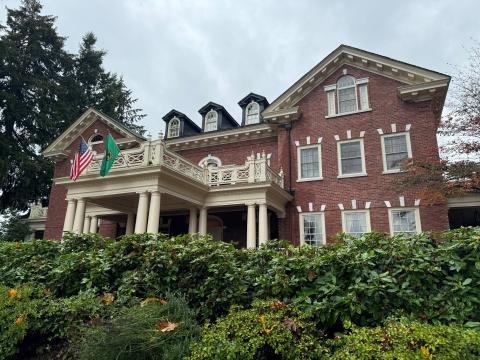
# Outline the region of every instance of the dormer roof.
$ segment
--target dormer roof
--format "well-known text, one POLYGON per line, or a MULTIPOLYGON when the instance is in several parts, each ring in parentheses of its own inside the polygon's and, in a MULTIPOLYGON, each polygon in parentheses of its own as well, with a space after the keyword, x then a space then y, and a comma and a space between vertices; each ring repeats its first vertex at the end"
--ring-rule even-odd
POLYGON ((176 117, 182 120, 183 120, 191 125, 191 127, 198 131, 199 133, 201 132, 201 128, 186 115, 183 113, 175 109, 173 109, 166 114, 161 118, 166 122, 166 123, 174 117, 176 117))
POLYGON ((236 121, 228 112, 224 107, 216 103, 212 102, 209 102, 197 111, 204 117, 206 113, 210 111, 212 109, 217 111, 221 111, 227 121, 229 121, 233 127, 238 127, 239 125, 236 121))
POLYGON ((264 103, 264 104, 266 108, 269 104, 268 99, 267 101, 266 97, 251 92, 239 101, 238 104, 242 108, 249 104, 252 100, 260 103, 264 103))

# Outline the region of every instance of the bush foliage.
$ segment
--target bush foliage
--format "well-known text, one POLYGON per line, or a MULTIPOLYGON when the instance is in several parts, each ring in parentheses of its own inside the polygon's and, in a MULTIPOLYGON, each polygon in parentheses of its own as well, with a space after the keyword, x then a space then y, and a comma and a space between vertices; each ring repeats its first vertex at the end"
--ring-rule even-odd
MULTIPOLYGON (((282 241, 271 241, 257 250, 235 249, 233 245, 215 241, 208 237, 186 235, 172 238, 161 235, 130 235, 116 241, 105 239, 97 235, 68 235, 62 243, 54 241, 0 242, 0 284, 6 289, 28 287, 50 293, 51 300, 46 306, 40 296, 33 297, 40 302, 39 309, 54 308, 57 313, 62 314, 58 307, 73 307, 69 302, 86 301, 85 312, 71 312, 76 325, 103 311, 115 317, 118 311, 148 297, 161 297, 170 292, 181 293, 199 322, 214 321, 228 313, 232 305, 242 306, 247 313, 254 300, 276 300, 289 304, 302 314, 303 319, 309 319, 320 333, 329 338, 351 326, 381 326, 388 317, 402 317, 435 324, 480 324, 480 289, 477 285, 480 280, 480 228, 464 228, 443 233, 425 233, 409 238, 401 236, 391 237, 376 233, 367 234, 360 239, 339 239, 338 243, 318 248, 308 246, 296 247, 282 241), (115 299, 113 305, 107 306, 102 299, 108 293, 115 299), (98 310, 88 304, 94 300, 98 303, 98 310)), ((62 315, 52 322, 59 328, 44 336, 43 344, 66 337, 71 328, 62 324, 62 315)), ((28 339, 34 332, 34 327, 27 327, 10 338, 22 347, 22 336, 28 339)), ((6 302, 1 302, 0 307, 1 320, 11 324, 11 319, 6 320, 6 302)))

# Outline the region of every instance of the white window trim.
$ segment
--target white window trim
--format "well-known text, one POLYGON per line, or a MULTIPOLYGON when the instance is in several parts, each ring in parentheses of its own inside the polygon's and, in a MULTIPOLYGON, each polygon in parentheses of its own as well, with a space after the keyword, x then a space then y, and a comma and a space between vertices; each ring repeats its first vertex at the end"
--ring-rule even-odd
POLYGON ((364 209, 359 209, 357 210, 345 210, 341 212, 342 222, 342 231, 348 234, 347 230, 346 229, 346 214, 357 213, 366 213, 366 224, 367 228, 366 233, 371 232, 370 210, 364 209))
POLYGON ((167 138, 175 138, 180 136, 180 128, 181 124, 180 119, 176 118, 178 117, 174 117, 169 121, 168 126, 167 138), (176 121, 178 124, 178 134, 174 136, 171 135, 171 125, 173 121, 176 121))
POLYGON ((91 136, 90 137, 87 143, 90 145, 102 144, 104 140, 104 136, 96 132, 97 133, 95 133, 91 136), (96 136, 101 136, 102 138, 102 140, 101 141, 97 141, 93 142, 91 140, 96 136))
POLYGON ((420 212, 418 207, 412 208, 403 207, 400 207, 396 208, 389 208, 388 211, 389 222, 390 234, 392 236, 394 236, 393 220, 393 211, 414 211, 415 215, 416 234, 417 233, 418 234, 422 232, 420 216, 420 212))
POLYGON ((367 176, 366 167, 365 155, 364 146, 364 139, 362 138, 357 138, 359 139, 354 139, 339 141, 337 141, 337 152, 338 174, 337 178, 345 178, 358 177, 367 176), (342 174, 341 150, 341 144, 352 142, 357 142, 360 141, 361 154, 362 160, 362 169, 363 171, 359 173, 349 174, 342 174))
POLYGON ((339 113, 338 95, 338 91, 337 84, 333 84, 324 86, 325 93, 334 92, 335 110, 336 114, 328 114, 328 102, 327 105, 327 114, 325 117, 326 119, 330 118, 334 118, 342 116, 346 116, 356 114, 372 111, 369 95, 368 86, 367 89, 367 95, 368 109, 360 109, 359 105, 359 101, 358 86, 364 84, 369 84, 369 78, 367 77, 365 78, 355 79, 355 87, 357 103, 357 110, 351 112, 339 113))
POLYGON ((260 122, 260 107, 259 103, 252 100, 247 106, 245 109, 245 125, 250 125, 259 124, 260 122), (254 122, 248 122, 248 108, 253 105, 256 105, 258 110, 257 114, 256 115, 256 121, 254 122))
POLYGON ((216 157, 217 156, 212 156, 210 153, 209 155, 205 157, 199 161, 198 166, 203 167, 208 161, 212 160, 216 162, 218 167, 220 167, 222 166, 222 162, 221 162, 220 158, 216 157))
POLYGON ((403 172, 405 171, 400 168, 401 169, 393 169, 389 170, 387 169, 387 165, 384 139, 390 137, 392 137, 404 135, 406 136, 406 140, 408 157, 410 160, 412 157, 412 153, 410 135, 410 131, 405 131, 407 132, 401 132, 382 135, 381 136, 381 146, 382 154, 383 170, 383 174, 389 174, 403 172))
POLYGON ((321 144, 315 144, 311 145, 301 146, 297 147, 297 182, 305 182, 312 181, 323 180, 322 163, 322 157, 321 144), (318 177, 314 177, 302 178, 301 175, 301 150, 307 149, 311 149, 309 148, 317 148, 318 150, 319 168, 319 175, 318 177))
POLYGON ((326 235, 325 220, 325 216, 324 212, 307 212, 303 213, 300 213, 299 216, 300 239, 300 245, 306 245, 304 238, 304 226, 303 217, 309 215, 320 215, 321 219, 320 221, 322 228, 322 235, 321 244, 324 245, 326 244, 326 235))
POLYGON ((206 113, 205 118, 205 123, 204 132, 208 132, 217 131, 218 129, 218 111, 211 109, 210 111, 206 113), (215 116, 216 121, 215 123, 215 127, 216 128, 207 130, 207 123, 208 115, 212 113, 215 113, 216 117, 215 116))

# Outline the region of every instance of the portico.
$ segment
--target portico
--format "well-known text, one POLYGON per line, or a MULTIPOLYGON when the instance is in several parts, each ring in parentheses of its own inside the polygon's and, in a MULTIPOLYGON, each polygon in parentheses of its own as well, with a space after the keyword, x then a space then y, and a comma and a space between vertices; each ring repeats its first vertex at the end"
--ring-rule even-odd
MULTIPOLYGON (((138 149, 128 150, 121 153, 108 176, 103 178, 98 175, 97 168, 101 158, 96 156, 86 173, 75 182, 67 178, 56 179, 56 184, 64 185, 67 189, 67 209, 63 228, 63 232, 86 233, 97 233, 99 220, 114 216, 122 218, 125 234, 138 233, 155 233, 162 232, 162 220, 172 216, 183 216, 188 224, 184 231, 191 234, 198 233, 202 235, 209 233, 208 223, 212 213, 221 213, 223 208, 236 209, 241 218, 246 211, 246 247, 251 248, 264 243, 270 238, 270 231, 269 215, 273 213, 278 217, 285 217, 285 204, 292 198, 283 188, 283 173, 277 174, 268 166, 265 154, 252 155, 248 157, 244 165, 213 168, 202 168, 166 149, 162 139, 154 141, 149 140, 138 149), (137 164, 128 163, 133 157, 137 164), (150 159, 147 163, 144 159, 150 159)), ((239 218, 237 226, 244 220, 239 218)), ((174 234, 170 227, 167 232, 174 234)))

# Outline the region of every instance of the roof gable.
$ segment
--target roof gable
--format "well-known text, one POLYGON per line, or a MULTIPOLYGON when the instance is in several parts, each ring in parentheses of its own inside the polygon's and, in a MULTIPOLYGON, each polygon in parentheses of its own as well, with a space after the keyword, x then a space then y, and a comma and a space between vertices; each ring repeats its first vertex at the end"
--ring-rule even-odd
POLYGON ((403 99, 409 101, 421 101, 427 99, 422 92, 419 97, 419 91, 424 91, 427 95, 441 97, 444 101, 450 80, 450 76, 370 52, 345 45, 341 45, 332 52, 297 81, 267 107, 262 114, 265 119, 275 119, 279 117, 288 117, 290 121, 295 118, 295 114, 298 110, 298 102, 342 66, 348 65, 397 80, 405 84, 399 90, 398 95, 403 99))
POLYGON ((176 117, 185 121, 190 124, 193 129, 200 133, 201 132, 201 128, 186 115, 178 110, 173 109, 161 118, 167 123, 174 117, 176 117))
POLYGON ((64 151, 68 148, 70 144, 92 124, 97 120, 101 121, 121 134, 126 138, 132 138, 141 141, 145 141, 146 139, 140 135, 126 127, 122 124, 103 113, 90 107, 69 127, 58 137, 42 152, 45 157, 62 157, 67 155, 64 151))

